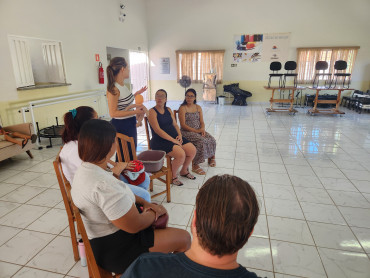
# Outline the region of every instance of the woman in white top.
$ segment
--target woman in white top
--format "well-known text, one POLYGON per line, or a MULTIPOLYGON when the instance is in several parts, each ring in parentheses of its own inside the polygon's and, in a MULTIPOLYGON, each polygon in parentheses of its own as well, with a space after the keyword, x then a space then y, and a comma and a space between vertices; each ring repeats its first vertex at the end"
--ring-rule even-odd
MULTIPOLYGON (((64 174, 68 181, 72 184, 73 179, 75 173, 80 166, 82 162, 78 154, 78 135, 83 124, 87 121, 91 119, 96 119, 98 116, 96 112, 93 108, 86 106, 81 106, 76 109, 71 110, 64 115, 64 124, 65 128, 62 134, 62 140, 64 144, 62 149, 60 153, 61 162, 64 174)), ((151 196, 147 189, 148 189, 150 182, 149 176, 146 173, 145 180, 140 184, 136 186, 134 185, 128 184, 134 194, 144 199, 149 202, 151 201, 151 196)), ((123 182, 128 183, 127 178, 126 180, 121 174, 120 178, 123 182)), ((130 163, 126 163, 126 167, 128 170, 131 166, 130 163)))
POLYGON ((111 60, 109 65, 107 68, 107 96, 109 112, 112 119, 112 124, 118 132, 130 137, 133 137, 135 144, 135 149, 137 145, 137 141, 136 116, 143 117, 147 110, 144 105, 134 105, 135 110, 129 107, 134 101, 136 95, 141 94, 147 90, 146 86, 142 88, 133 95, 124 84, 125 79, 129 78, 129 68, 125 59, 121 57, 116 57, 111 60))
POLYGON ((86 122, 81 129, 79 137, 78 148, 79 156, 83 162, 75 174, 72 186, 72 198, 74 203, 79 209, 98 265, 107 270, 117 273, 121 273, 141 254, 147 252, 161 252, 165 253, 186 251, 190 246, 190 236, 187 231, 175 228, 169 228, 153 230, 152 226, 158 217, 166 213, 166 209, 162 206, 149 203, 139 197, 135 197, 126 184, 112 176, 117 175, 125 168, 124 163, 118 163, 110 170, 107 166, 111 157, 115 153, 116 147, 115 137, 117 132, 110 123, 103 120, 93 119, 86 122), (136 205, 142 206, 142 214, 136 205))

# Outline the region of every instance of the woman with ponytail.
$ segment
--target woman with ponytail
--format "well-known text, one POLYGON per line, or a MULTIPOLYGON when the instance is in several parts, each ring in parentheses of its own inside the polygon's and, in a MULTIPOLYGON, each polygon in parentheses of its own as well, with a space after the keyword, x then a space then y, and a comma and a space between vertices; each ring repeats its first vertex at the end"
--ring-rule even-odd
MULTIPOLYGON (((71 184, 73 180, 75 173, 82 163, 82 161, 78 153, 78 138, 80 130, 84 123, 91 119, 98 119, 98 114, 93 108, 86 106, 82 106, 71 110, 64 115, 64 129, 62 135, 63 147, 60 153, 60 157, 64 175, 71 184)), ((150 193, 147 191, 150 181, 149 175, 145 174, 145 179, 142 183, 137 185, 137 186, 129 184, 126 178, 120 174, 119 179, 126 183, 133 193, 151 203, 150 193)), ((129 163, 122 163, 123 168, 130 170, 133 165, 129 163)), ((112 166, 119 166, 120 163, 111 162, 112 166)), ((104 134, 100 135, 104 137, 104 134)))
POLYGON ((144 105, 139 105, 133 104, 136 95, 141 94, 147 90, 146 86, 143 87, 138 91, 132 94, 124 84, 124 80, 129 77, 129 69, 126 60, 121 57, 116 57, 111 60, 109 65, 107 68, 107 78, 108 82, 107 87, 107 96, 109 112, 112 119, 112 123, 118 132, 130 137, 134 137, 135 147, 137 146, 136 116, 143 116, 147 111, 144 105), (133 108, 137 108, 134 111, 133 108))

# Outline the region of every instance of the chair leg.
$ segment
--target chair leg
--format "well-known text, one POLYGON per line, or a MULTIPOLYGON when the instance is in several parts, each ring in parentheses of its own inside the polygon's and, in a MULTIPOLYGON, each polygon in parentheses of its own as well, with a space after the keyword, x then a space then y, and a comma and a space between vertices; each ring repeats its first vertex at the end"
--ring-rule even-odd
POLYGON ((336 76, 335 81, 334 87, 332 88, 335 88, 337 84, 338 76, 336 76))
POLYGON ((313 81, 313 85, 314 89, 316 87, 318 87, 318 84, 319 82, 316 74, 313 81), (316 81, 317 79, 317 85, 315 85, 316 81))
POLYGON ((71 237, 72 245, 73 249, 74 259, 76 261, 80 260, 77 242, 76 232, 74 224, 74 221, 69 219, 69 225, 71 237))
POLYGON ((31 159, 33 159, 33 156, 31 152, 29 151, 31 150, 27 150, 26 152, 31 159))
POLYGON ((150 180, 150 191, 153 192, 153 180, 150 180))
POLYGON ((167 194, 166 192, 167 197, 167 201, 168 203, 171 202, 171 187, 172 175, 170 170, 168 170, 166 177, 166 188, 167 194))

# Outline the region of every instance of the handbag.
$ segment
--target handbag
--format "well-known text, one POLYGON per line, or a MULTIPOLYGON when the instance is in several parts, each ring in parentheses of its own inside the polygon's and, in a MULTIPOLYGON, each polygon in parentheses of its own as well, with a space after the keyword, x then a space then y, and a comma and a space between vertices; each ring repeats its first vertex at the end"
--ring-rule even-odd
POLYGON ((169 217, 167 213, 164 214, 160 216, 159 216, 157 220, 153 222, 152 227, 155 229, 164 229, 166 228, 168 223, 169 217))

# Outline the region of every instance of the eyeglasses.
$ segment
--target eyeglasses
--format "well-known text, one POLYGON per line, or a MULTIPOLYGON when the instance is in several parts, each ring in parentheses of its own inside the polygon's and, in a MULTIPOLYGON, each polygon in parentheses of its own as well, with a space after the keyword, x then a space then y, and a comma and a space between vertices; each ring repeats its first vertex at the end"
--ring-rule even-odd
POLYGON ((195 98, 195 96, 193 95, 187 95, 184 97, 189 98, 195 98))
POLYGON ((158 99, 164 99, 167 97, 164 95, 155 95, 155 98, 158 99))

